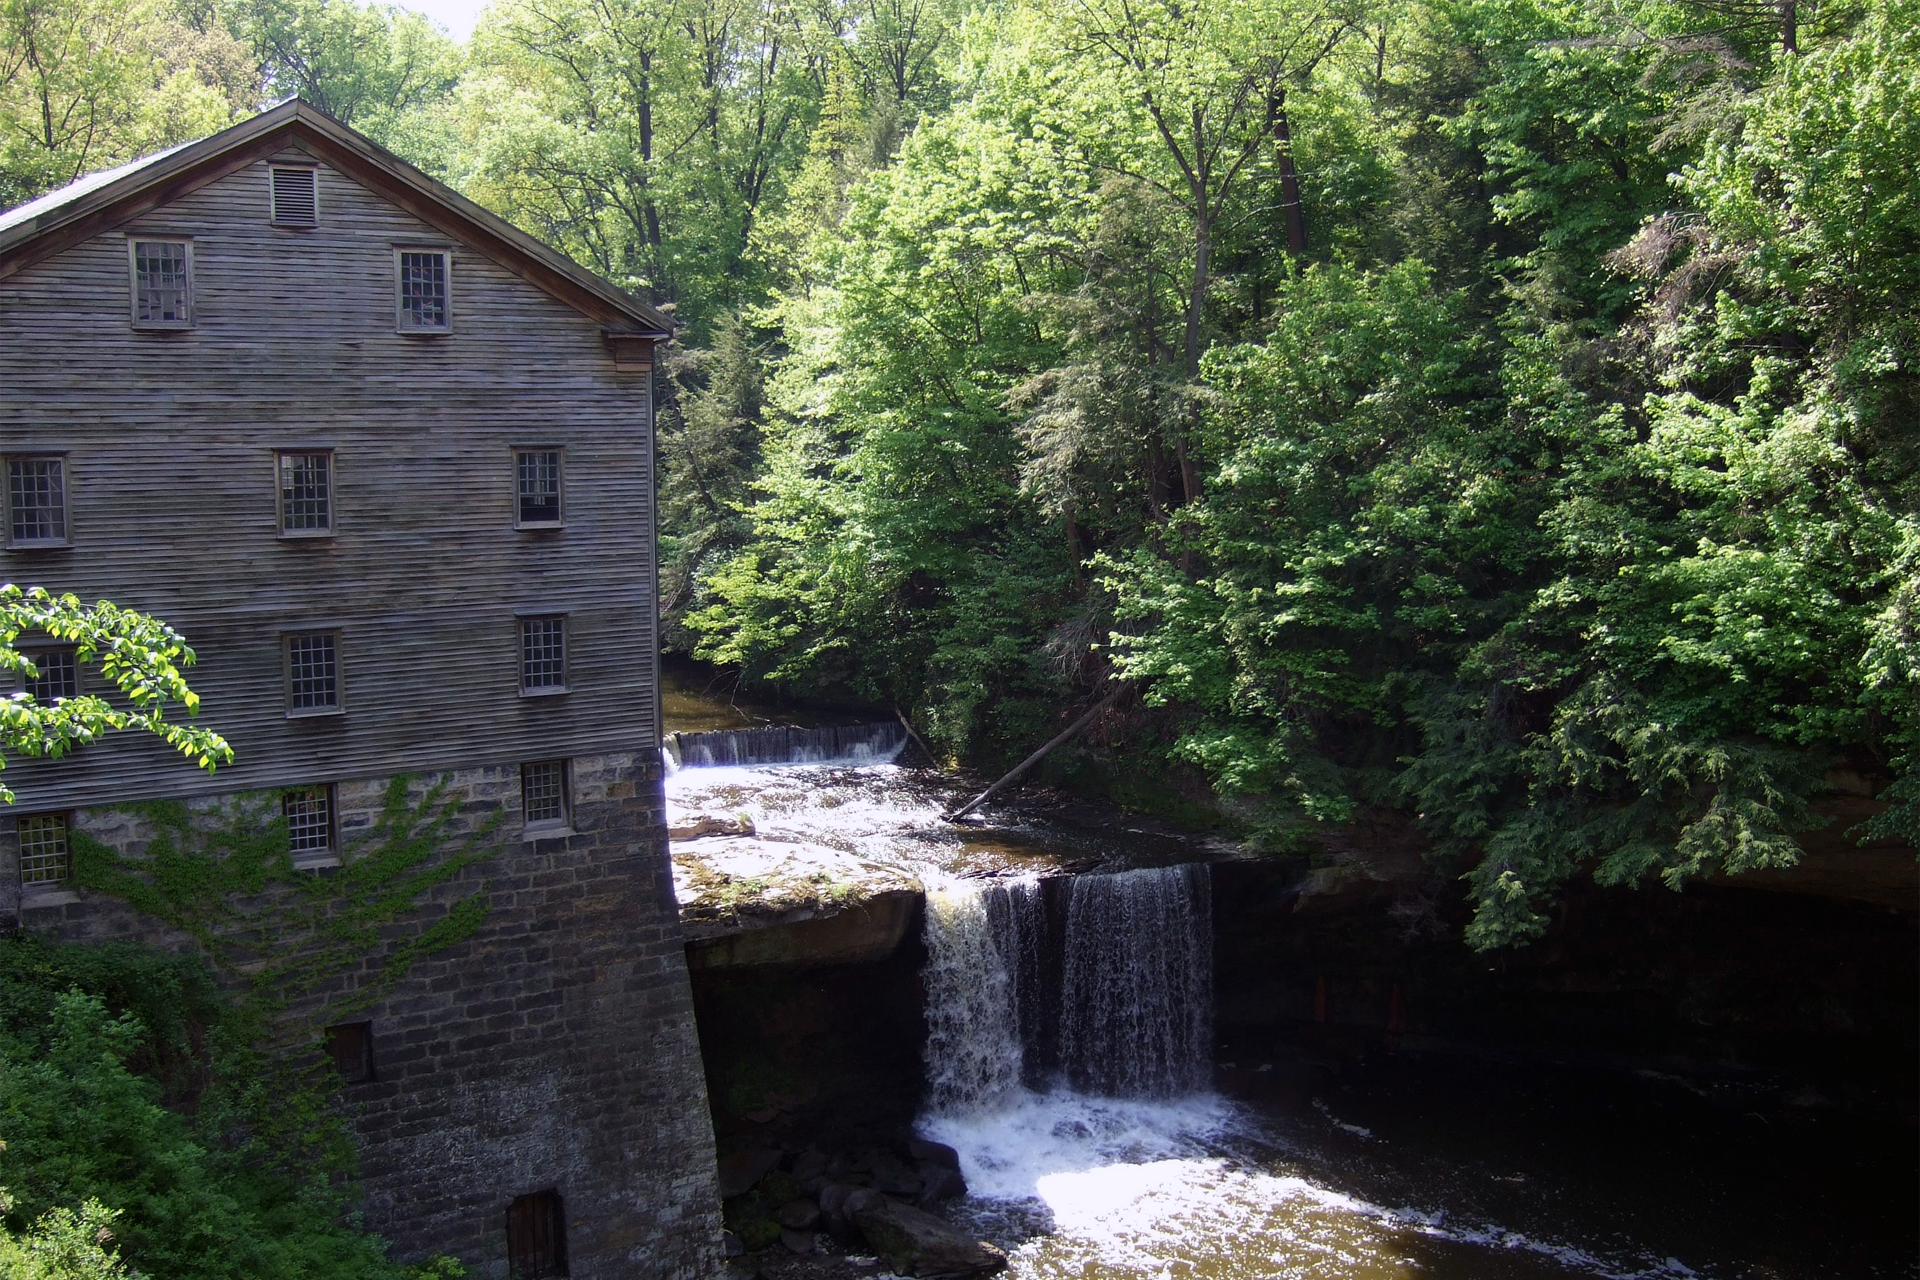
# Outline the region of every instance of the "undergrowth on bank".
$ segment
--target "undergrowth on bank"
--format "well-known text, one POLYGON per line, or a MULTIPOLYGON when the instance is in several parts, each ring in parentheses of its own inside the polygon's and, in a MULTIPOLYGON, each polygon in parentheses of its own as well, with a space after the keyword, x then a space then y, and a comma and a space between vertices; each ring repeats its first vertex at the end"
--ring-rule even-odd
POLYGON ((463 800, 444 777, 415 792, 411 778, 396 777, 366 835, 344 844, 341 866, 319 873, 295 869, 276 792, 247 794, 200 808, 162 801, 124 807, 146 836, 140 853, 126 853, 80 831, 73 834, 75 881, 195 940, 201 955, 172 954, 130 942, 61 945, 21 934, 0 944, 0 1183, 0 1274, 70 1279, 140 1275, 159 1280, 410 1280, 463 1274, 451 1259, 409 1269, 386 1261, 384 1240, 358 1229, 353 1211, 355 1154, 351 1133, 331 1098, 341 1084, 317 1031, 367 1007, 422 960, 471 936, 488 913, 485 884, 432 909, 464 872, 498 852, 498 811, 468 832, 455 830, 463 800), (384 930, 422 916, 411 935, 390 940, 384 930), (373 977, 341 981, 353 969, 373 977))

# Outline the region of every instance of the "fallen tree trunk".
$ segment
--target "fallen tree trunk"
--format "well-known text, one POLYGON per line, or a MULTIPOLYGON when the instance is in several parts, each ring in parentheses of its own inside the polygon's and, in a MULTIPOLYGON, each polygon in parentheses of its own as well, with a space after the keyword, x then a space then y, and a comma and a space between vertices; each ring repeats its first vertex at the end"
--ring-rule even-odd
POLYGON ((982 804, 1019 777, 1058 746, 1077 735, 1120 697, 1120 691, 1115 691, 1080 717, 1072 724, 1029 756, 979 795, 961 807, 943 815, 946 821, 957 821, 982 804))
POLYGON ((927 744, 915 730, 904 712, 896 705, 896 715, 910 739, 918 746, 927 759, 930 765, 936 768, 941 767, 941 761, 931 750, 927 744))

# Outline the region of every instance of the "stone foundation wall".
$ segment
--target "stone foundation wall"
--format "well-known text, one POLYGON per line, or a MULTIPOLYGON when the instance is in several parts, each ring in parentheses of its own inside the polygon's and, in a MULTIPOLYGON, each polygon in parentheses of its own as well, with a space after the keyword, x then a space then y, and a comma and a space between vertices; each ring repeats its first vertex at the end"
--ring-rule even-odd
MULTIPOLYGON (((372 1020, 374 1079, 346 1086, 341 1101, 360 1139, 366 1225, 393 1240, 398 1257, 416 1259, 443 1252, 462 1258, 476 1280, 505 1280, 507 1207, 516 1196, 553 1188, 563 1200, 570 1273, 577 1280, 701 1280, 717 1272, 719 1225, 713 1141, 680 929, 668 866, 658 763, 645 754, 616 754, 571 761, 571 828, 522 833, 518 764, 453 771, 448 784, 460 802, 455 837, 505 810, 498 853, 430 890, 425 905, 382 930, 387 943, 402 943, 434 925, 454 902, 483 891, 490 910, 473 936, 415 963, 398 984, 353 1018, 372 1020)), ((0 816, 0 912, 26 930, 72 942, 131 937, 177 949, 193 942, 118 901, 82 890, 20 896, 15 820, 0 816)), ((348 852, 379 814, 386 778, 337 783, 335 821, 348 852)), ((72 826, 134 857, 152 836, 137 817, 112 808, 75 811, 72 826)), ((317 1040, 326 1009, 379 977, 384 952, 308 997, 317 1040)))

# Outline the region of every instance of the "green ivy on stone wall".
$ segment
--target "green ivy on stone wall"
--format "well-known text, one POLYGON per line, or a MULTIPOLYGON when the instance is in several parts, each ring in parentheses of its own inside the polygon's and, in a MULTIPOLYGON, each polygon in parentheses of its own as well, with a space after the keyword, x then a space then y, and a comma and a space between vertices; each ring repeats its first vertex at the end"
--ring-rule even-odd
POLYGON ((346 1177, 352 1166, 352 1146, 327 1099, 340 1082, 314 1031, 365 1010, 419 962, 472 936, 489 913, 487 884, 447 901, 444 895, 463 873, 498 854, 504 810, 495 809, 470 829, 460 823, 467 801, 445 774, 416 794, 411 775, 390 779, 378 815, 364 835, 340 841, 340 866, 317 871, 295 867, 278 791, 244 793, 199 809, 175 800, 116 806, 150 833, 143 854, 126 854, 83 830, 72 833, 74 884, 122 900, 136 911, 193 937, 238 999, 214 1049, 232 1086, 220 1103, 243 1126, 289 1162, 316 1161, 346 1177), (445 908, 417 929, 394 928, 444 900, 445 908))

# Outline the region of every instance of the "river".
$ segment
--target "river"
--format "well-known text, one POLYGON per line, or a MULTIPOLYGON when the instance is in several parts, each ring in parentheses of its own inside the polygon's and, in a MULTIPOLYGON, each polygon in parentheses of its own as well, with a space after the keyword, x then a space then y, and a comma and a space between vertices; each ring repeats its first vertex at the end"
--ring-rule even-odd
MULTIPOLYGON (((666 783, 674 809, 749 813, 763 839, 804 842, 911 869, 926 885, 926 1096, 918 1131, 959 1151, 970 1191, 947 1215, 1007 1249, 1018 1280, 1251 1280, 1305 1278, 1691 1277, 1766 1280, 1919 1276, 1912 1132, 1834 1114, 1782 1130, 1765 1115, 1742 1116, 1704 1090, 1659 1072, 1387 1052, 1331 1073, 1296 1074, 1270 1046, 1224 1044, 1212 1029, 1209 862, 1230 854, 1222 845, 1121 818, 1101 827, 1016 798, 963 829, 939 820, 969 783, 896 760, 915 748, 878 729, 858 761, 681 768, 666 783), (1229 1097, 1212 1083, 1225 1076, 1244 1083, 1229 1097)), ((669 729, 692 733, 762 724, 763 709, 736 708, 683 687, 668 705, 669 729)))

